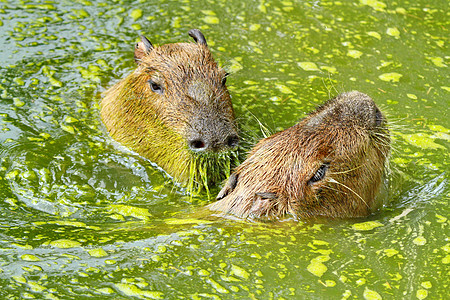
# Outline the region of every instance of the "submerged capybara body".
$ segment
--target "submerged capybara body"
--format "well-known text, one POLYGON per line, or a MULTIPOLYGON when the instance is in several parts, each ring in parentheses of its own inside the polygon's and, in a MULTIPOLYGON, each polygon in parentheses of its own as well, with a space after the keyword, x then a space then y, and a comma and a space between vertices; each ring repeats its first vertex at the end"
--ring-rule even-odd
POLYGON ((141 42, 137 43, 135 51, 136 70, 107 91, 101 103, 101 117, 109 133, 115 140, 154 162, 175 178, 177 181, 194 185, 223 180, 227 176, 225 168, 230 165, 230 156, 226 152, 238 144, 238 135, 230 96, 225 84, 227 73, 217 65, 210 52, 203 34, 198 30, 194 29, 188 32, 194 39, 196 43, 184 43, 168 44, 154 47, 147 38, 141 36, 141 42))
POLYGON ((377 208, 376 196, 382 182, 385 165, 390 149, 390 139, 385 118, 370 97, 362 93, 354 91, 344 93, 329 101, 294 126, 260 141, 251 152, 248 157, 235 171, 217 197, 218 201, 208 207, 212 210, 231 214, 243 218, 280 217, 290 214, 296 218, 319 216, 344 218, 367 216, 377 208))

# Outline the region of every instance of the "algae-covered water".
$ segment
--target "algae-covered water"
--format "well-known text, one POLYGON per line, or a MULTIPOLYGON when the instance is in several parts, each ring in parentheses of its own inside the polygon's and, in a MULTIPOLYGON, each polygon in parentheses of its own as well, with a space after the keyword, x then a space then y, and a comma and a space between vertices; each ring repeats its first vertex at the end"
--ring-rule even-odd
POLYGON ((449 18, 448 1, 390 1, 269 1, 206 0, 164 1, 49 1, 0 1, 0 298, 5 299, 209 299, 444 299, 448 297, 450 256, 448 162, 450 121, 448 114, 450 87, 448 66, 449 18), (152 163, 114 144, 105 132, 99 118, 99 101, 104 90, 134 68, 133 45, 143 33, 155 44, 191 41, 186 32, 192 27, 202 30, 217 61, 230 73, 228 84, 246 146, 255 143, 255 137, 288 128, 323 101, 343 91, 357 90, 370 94, 389 117, 393 139, 393 148, 387 185, 387 202, 380 212, 366 219, 300 222, 291 221, 258 223, 207 217, 201 208, 212 201, 206 194, 190 196, 152 163))

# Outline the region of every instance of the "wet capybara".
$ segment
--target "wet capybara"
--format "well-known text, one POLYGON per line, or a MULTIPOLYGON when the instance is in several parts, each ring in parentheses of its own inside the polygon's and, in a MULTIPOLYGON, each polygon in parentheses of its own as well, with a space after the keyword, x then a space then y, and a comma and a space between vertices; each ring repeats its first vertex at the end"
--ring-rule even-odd
POLYGON ((183 43, 167 44, 156 47, 143 35, 136 45, 134 54, 137 67, 133 72, 106 91, 101 103, 101 117, 112 138, 157 164, 181 183, 206 184, 211 181, 220 182, 227 176, 224 166, 229 166, 230 160, 229 150, 237 145, 239 140, 230 96, 226 86, 227 73, 214 61, 204 36, 199 30, 193 29, 188 32, 196 43, 183 43))
POLYGON ((248 157, 234 172, 217 197, 218 201, 210 205, 209 209, 235 215, 242 218, 277 218, 288 214, 298 219, 317 216, 344 218, 367 216, 377 208, 376 196, 382 182, 385 166, 390 150, 390 137, 385 118, 370 97, 357 91, 353 91, 341 94, 327 102, 294 126, 262 140, 253 148, 248 157))

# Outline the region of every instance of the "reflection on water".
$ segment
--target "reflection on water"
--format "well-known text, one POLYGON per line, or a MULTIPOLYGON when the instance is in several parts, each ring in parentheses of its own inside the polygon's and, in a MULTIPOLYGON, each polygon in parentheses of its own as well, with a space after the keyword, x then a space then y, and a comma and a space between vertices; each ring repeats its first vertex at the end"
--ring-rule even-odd
POLYGON ((1 298, 31 298, 68 299, 82 296, 100 298, 254 298, 258 299, 339 298, 391 299, 398 298, 438 299, 446 295, 450 246, 446 238, 448 227, 448 153, 449 145, 447 47, 447 21, 444 1, 389 4, 379 1, 303 1, 253 1, 207 1, 120 3, 14 1, 0 4, 0 194, 0 266, 1 298), (348 221, 316 220, 309 222, 252 223, 206 216, 201 208, 211 201, 204 195, 188 195, 155 165, 117 145, 107 136, 99 119, 98 104, 101 92, 133 68, 133 45, 140 34, 146 34, 154 44, 188 41, 187 30, 200 27, 218 61, 231 75, 228 82, 246 146, 263 136, 260 124, 271 133, 292 125, 324 100, 343 91, 356 89, 367 93, 388 113, 394 138, 388 194, 389 202, 379 213, 367 219, 348 221))

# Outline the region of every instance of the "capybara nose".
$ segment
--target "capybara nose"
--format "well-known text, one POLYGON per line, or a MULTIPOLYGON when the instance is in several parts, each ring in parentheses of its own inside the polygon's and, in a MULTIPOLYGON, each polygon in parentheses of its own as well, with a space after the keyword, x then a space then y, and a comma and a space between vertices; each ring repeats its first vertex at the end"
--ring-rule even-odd
POLYGON ((375 108, 375 122, 376 126, 380 126, 382 123, 384 119, 384 117, 380 110, 376 107, 375 108))
POLYGON ((214 152, 227 149, 236 147, 238 145, 239 139, 238 135, 234 134, 231 134, 221 141, 215 140, 210 140, 202 138, 197 138, 190 140, 188 144, 190 149, 194 151, 212 151, 214 152))
POLYGON ((203 151, 207 149, 207 144, 201 139, 194 139, 190 141, 189 142, 189 147, 191 150, 198 151, 203 151))
POLYGON ((230 134, 225 141, 227 147, 232 148, 236 147, 237 146, 239 142, 239 138, 238 135, 234 134, 230 134))

